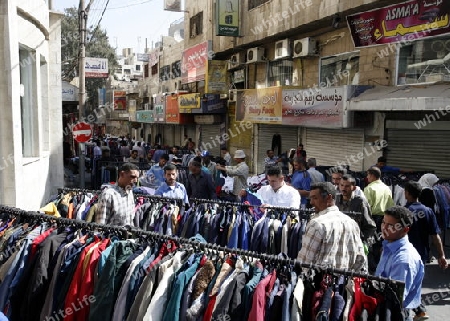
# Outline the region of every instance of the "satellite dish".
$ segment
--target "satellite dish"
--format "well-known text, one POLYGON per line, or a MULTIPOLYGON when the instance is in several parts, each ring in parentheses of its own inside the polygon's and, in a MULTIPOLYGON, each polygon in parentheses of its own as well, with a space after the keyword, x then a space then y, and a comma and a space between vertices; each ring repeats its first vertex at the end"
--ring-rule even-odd
POLYGON ((184 35, 183 29, 179 29, 174 32, 174 37, 175 41, 180 42, 184 40, 183 33, 184 35))

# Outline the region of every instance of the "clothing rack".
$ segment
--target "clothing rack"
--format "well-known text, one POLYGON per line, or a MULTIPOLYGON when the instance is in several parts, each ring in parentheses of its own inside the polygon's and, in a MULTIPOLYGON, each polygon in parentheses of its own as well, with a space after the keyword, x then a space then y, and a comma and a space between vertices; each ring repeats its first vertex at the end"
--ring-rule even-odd
MULTIPOLYGON (((287 212, 298 212, 298 215, 302 217, 310 217, 315 213, 313 209, 301 209, 285 207, 255 205, 243 203, 234 202, 219 200, 206 199, 194 198, 189 199, 194 203, 213 204, 217 204, 220 206, 228 206, 260 208, 264 208, 268 210, 282 211, 287 212)), ((57 193, 68 193, 72 192, 79 193, 91 193, 97 195, 101 193, 101 190, 82 189, 76 188, 59 188, 57 193)), ((151 200, 155 200, 173 202, 183 202, 183 199, 178 199, 165 197, 154 195, 140 194, 134 193, 135 197, 143 197, 151 200)), ((361 214, 360 212, 343 211, 341 212, 345 214, 356 220, 360 220, 361 214)))
MULTIPOLYGON (((134 193, 135 198, 143 197, 144 198, 151 200, 156 200, 166 202, 174 202, 181 203, 182 205, 183 199, 165 197, 163 196, 134 193)), ((71 192, 84 194, 89 193, 96 195, 100 195, 102 191, 100 190, 85 189, 73 188, 59 188, 58 190, 58 194, 65 193, 71 193, 71 192)))
POLYGON ((5 213, 12 216, 29 218, 43 222, 54 223, 64 226, 74 226, 81 229, 85 229, 93 231, 98 230, 106 230, 116 232, 126 238, 146 236, 165 241, 172 241, 181 245, 185 244, 201 251, 206 251, 221 252, 229 254, 234 254, 249 258, 255 258, 260 259, 266 262, 278 263, 285 266, 289 266, 297 268, 301 268, 312 269, 325 272, 331 274, 336 274, 354 277, 360 277, 369 280, 377 281, 398 286, 404 288, 406 283, 392 279, 344 269, 340 269, 327 266, 323 266, 315 264, 306 264, 296 259, 288 259, 277 256, 234 248, 223 247, 215 244, 207 243, 203 243, 195 240, 165 235, 130 227, 106 225, 71 219, 56 217, 38 212, 27 211, 9 206, 0 205, 0 214, 5 213))

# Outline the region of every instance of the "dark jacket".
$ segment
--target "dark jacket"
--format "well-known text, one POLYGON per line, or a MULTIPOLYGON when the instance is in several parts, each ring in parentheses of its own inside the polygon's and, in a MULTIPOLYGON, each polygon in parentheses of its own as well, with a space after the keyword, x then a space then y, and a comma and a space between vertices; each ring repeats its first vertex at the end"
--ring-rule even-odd
POLYGON ((376 225, 372 217, 370 206, 364 199, 357 195, 353 195, 351 199, 347 202, 343 201, 342 195, 339 195, 336 200, 336 206, 338 206, 339 210, 345 212, 356 212, 361 213, 360 219, 357 220, 360 228, 361 234, 361 239, 367 243, 371 243, 376 232, 376 225))
POLYGON ((195 176, 192 174, 188 174, 188 180, 186 188, 187 192, 189 198, 212 199, 217 199, 217 194, 216 196, 215 187, 212 178, 211 174, 206 173, 202 171, 199 175, 195 176))

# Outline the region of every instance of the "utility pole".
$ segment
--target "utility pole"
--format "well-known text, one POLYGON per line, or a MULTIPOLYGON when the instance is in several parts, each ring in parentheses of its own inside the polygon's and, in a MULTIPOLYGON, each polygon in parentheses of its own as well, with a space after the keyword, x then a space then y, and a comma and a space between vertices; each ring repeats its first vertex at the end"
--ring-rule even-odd
MULTIPOLYGON (((79 33, 80 37, 79 62, 79 122, 84 120, 86 97, 85 74, 85 50, 86 34, 87 12, 85 8, 85 0, 80 0, 79 9, 79 33)), ((85 188, 85 143, 79 143, 79 166, 80 184, 80 188, 85 188)))

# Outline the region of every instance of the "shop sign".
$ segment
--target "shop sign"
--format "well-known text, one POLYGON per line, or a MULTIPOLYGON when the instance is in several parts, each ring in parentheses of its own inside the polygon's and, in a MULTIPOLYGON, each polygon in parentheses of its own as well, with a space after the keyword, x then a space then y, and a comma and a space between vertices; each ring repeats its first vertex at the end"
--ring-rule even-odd
POLYGON ((344 87, 337 87, 335 88, 322 88, 315 90, 311 88, 305 89, 291 88, 283 88, 282 95, 282 124, 299 126, 312 127, 343 128, 343 122, 344 92, 344 87))
POLYGON ((282 124, 281 98, 282 94, 282 88, 278 86, 275 87, 272 87, 256 89, 237 90, 236 113, 236 121, 247 121, 255 123, 276 124, 282 124))
POLYGON ((402 42, 409 43, 414 40, 445 34, 450 32, 450 2, 441 0, 413 0, 347 16, 347 21, 355 47, 363 47, 391 43, 402 42))
POLYGON ((137 122, 146 123, 154 123, 155 121, 155 114, 153 110, 145 110, 143 111, 136 111, 136 120, 137 122))
POLYGON ((227 36, 238 37, 240 32, 239 28, 240 22, 240 9, 238 0, 216 0, 216 14, 217 18, 216 33, 217 36, 227 36))

